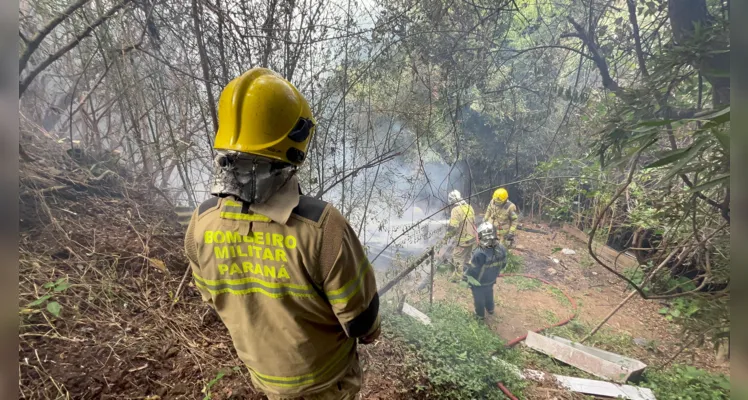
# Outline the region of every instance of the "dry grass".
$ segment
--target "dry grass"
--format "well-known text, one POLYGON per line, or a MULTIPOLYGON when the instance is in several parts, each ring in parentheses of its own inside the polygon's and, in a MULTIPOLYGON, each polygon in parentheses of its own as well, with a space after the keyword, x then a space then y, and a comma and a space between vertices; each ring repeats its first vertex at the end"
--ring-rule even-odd
MULTIPOLYGON (((23 147, 35 161, 20 161, 20 212, 19 387, 22 399, 203 399, 208 392, 213 399, 259 399, 264 397, 253 390, 246 370, 235 354, 228 332, 213 311, 202 302, 190 279, 183 281, 188 265, 183 253, 183 229, 178 225, 173 209, 160 195, 145 187, 123 169, 96 176, 95 162, 75 162, 55 141, 37 138, 23 147), (58 315, 46 308, 52 301, 61 305, 58 315), (39 299, 41 304, 29 306, 39 299)), ((383 340, 361 351, 366 384, 361 392, 368 398, 413 398, 400 392, 412 389, 410 384, 392 385, 396 379, 405 379, 404 362, 393 366, 389 360, 402 360, 405 355, 395 341, 383 340)))

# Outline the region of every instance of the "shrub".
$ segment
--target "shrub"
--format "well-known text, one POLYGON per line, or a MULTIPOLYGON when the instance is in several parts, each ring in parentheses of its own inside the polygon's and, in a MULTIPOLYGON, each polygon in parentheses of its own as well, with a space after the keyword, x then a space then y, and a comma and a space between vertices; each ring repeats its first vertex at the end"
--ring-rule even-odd
POLYGON ((476 320, 473 316, 458 305, 453 304, 435 303, 428 314, 433 322, 430 326, 421 324, 409 317, 392 312, 384 321, 386 328, 405 339, 407 343, 413 347, 419 359, 423 363, 430 382, 438 398, 459 399, 504 399, 503 395, 496 385, 499 380, 517 394, 523 387, 523 383, 510 371, 511 367, 505 361, 516 359, 516 352, 505 350, 503 341, 484 324, 476 320))
POLYGON ((729 378, 722 374, 715 374, 690 366, 675 366, 672 368, 661 371, 653 370, 645 372, 644 381, 639 385, 651 388, 658 400, 717 400, 730 398, 730 383, 729 378))

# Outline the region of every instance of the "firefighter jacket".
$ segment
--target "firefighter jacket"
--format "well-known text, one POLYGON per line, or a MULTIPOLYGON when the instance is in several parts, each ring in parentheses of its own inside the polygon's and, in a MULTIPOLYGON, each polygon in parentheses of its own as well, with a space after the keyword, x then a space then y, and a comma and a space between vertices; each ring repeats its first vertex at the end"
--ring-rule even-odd
POLYGON ((473 208, 466 202, 463 200, 454 205, 451 212, 451 216, 449 221, 448 236, 458 235, 458 246, 469 246, 474 244, 476 236, 475 233, 475 216, 473 208))
POLYGON ((518 217, 516 206, 512 202, 508 200, 502 203, 495 199, 492 199, 487 208, 484 218, 484 220, 493 224, 499 234, 513 233, 516 230, 518 217))
POLYGON ((354 231, 338 210, 326 202, 309 197, 299 195, 297 178, 293 178, 266 203, 249 205, 228 197, 215 197, 201 204, 193 213, 185 238, 185 248, 192 270, 195 284, 205 301, 214 307, 230 334, 239 357, 247 365, 256 388, 268 394, 293 397, 312 394, 326 389, 343 377, 357 361, 356 346, 358 337, 364 342, 373 340, 379 333, 379 303, 374 272, 354 231))
POLYGON ((487 286, 495 284, 500 271, 506 266, 506 250, 503 245, 498 244, 494 247, 488 247, 480 246, 474 250, 470 263, 465 271, 465 275, 473 277, 482 286, 487 286))

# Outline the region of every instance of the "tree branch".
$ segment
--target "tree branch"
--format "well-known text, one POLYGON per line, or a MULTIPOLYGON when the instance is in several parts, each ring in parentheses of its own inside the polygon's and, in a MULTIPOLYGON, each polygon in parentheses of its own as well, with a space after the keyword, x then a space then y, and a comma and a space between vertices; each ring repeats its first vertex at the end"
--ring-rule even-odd
POLYGON ((46 36, 55 28, 74 12, 86 4, 89 0, 78 0, 78 1, 70 5, 54 18, 50 21, 29 40, 25 38, 19 30, 19 34, 21 37, 27 44, 19 59, 19 73, 24 70, 31 56, 37 49, 46 36))
POLYGON ((116 5, 109 10, 66 45, 48 57, 27 74, 28 75, 19 82, 19 99, 28 87, 38 75, 50 65, 78 45, 81 41, 92 33, 94 29, 95 29, 127 5, 132 0, 123 0, 122 2, 116 5))
POLYGON ((198 49, 203 75, 204 82, 206 86, 206 90, 208 98, 208 105, 210 110, 212 125, 213 123, 213 131, 217 133, 218 125, 217 112, 215 99, 212 91, 212 87, 210 79, 210 68, 208 62, 208 58, 204 42, 200 25, 200 15, 197 0, 192 0, 192 7, 191 9, 198 49))
POLYGON ((591 54, 591 58, 600 72, 602 78, 603 86, 607 89, 617 94, 622 94, 621 88, 619 86, 611 77, 607 63, 600 53, 599 49, 582 26, 571 17, 568 17, 568 21, 572 24, 577 32, 577 36, 582 40, 583 44, 587 46, 591 54))
POLYGON ((635 48, 638 61, 639 68, 641 72, 643 77, 648 77, 648 70, 647 72, 644 56, 642 49, 639 27, 636 14, 636 0, 627 0, 628 9, 629 13, 629 20, 632 26, 633 34, 635 42, 635 48))

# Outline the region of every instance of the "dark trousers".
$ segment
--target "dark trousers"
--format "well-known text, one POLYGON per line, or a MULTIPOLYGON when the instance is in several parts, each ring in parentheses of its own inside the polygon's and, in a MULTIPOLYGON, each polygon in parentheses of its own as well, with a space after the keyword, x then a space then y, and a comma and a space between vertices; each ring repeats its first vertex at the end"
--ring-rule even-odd
POLYGON ((473 295, 475 311, 478 317, 483 318, 485 317, 485 311, 488 311, 489 314, 493 314, 495 305, 494 301, 493 292, 493 285, 487 285, 485 286, 475 286, 471 287, 472 293, 473 295))

